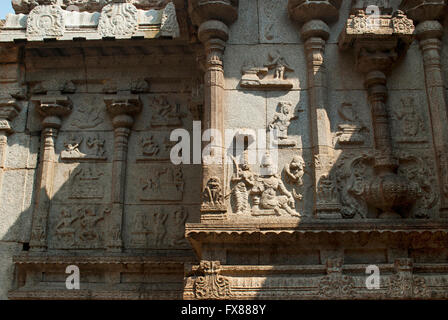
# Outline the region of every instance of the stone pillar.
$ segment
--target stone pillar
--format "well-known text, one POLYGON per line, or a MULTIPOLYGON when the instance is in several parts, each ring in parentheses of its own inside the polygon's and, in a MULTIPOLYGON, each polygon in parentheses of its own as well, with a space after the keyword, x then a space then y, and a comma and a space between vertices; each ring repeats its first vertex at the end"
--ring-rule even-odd
POLYGON ((382 15, 378 17, 380 22, 378 27, 370 26, 364 10, 357 10, 356 14, 351 15, 344 30, 340 35, 339 44, 341 48, 353 47, 355 51, 357 69, 365 75, 364 85, 367 90, 372 117, 375 149, 374 164, 375 175, 365 182, 363 194, 364 200, 372 206, 380 210, 379 218, 400 218, 399 214, 395 212, 393 208, 410 206, 418 197, 418 186, 409 182, 405 177, 397 175, 398 161, 393 153, 390 122, 387 105, 387 80, 386 75, 400 55, 404 55, 411 41, 414 28, 411 21, 399 10, 393 15, 382 15), (369 26, 364 28, 358 26, 369 26))
POLYGON ((317 218, 341 218, 337 204, 332 205, 321 203, 316 195, 317 193, 317 185, 320 178, 328 175, 332 167, 333 158, 334 160, 332 137, 329 118, 327 112, 328 103, 327 98, 327 78, 324 55, 325 45, 329 37, 330 30, 327 24, 338 19, 340 2, 334 1, 330 3, 324 2, 289 0, 288 8, 291 19, 303 24, 300 31, 303 42, 304 40, 308 75, 308 86, 311 138, 313 153, 313 159, 318 159, 321 166, 314 166, 315 213, 317 218))
POLYGON ((237 16, 237 9, 231 3, 211 1, 196 1, 191 1, 190 8, 190 15, 194 24, 198 25, 198 38, 204 46, 205 54, 204 97, 203 124, 202 126, 203 130, 214 130, 213 136, 220 135, 221 141, 216 141, 211 144, 210 156, 214 157, 212 161, 203 160, 202 170, 203 182, 203 189, 201 210, 202 214, 202 220, 213 219, 225 219, 227 210, 224 198, 225 191, 224 150, 223 106, 224 84, 224 73, 223 58, 225 47, 229 32, 228 26, 236 20, 237 16))
POLYGON ((122 239, 122 226, 124 210, 127 159, 129 138, 134 122, 134 116, 140 113, 142 109, 142 104, 138 95, 131 95, 129 96, 112 96, 104 99, 107 107, 107 110, 111 117, 114 130, 114 152, 112 174, 112 186, 111 215, 107 224, 106 245, 108 251, 120 252, 123 246, 122 239))
POLYGON ((20 113, 21 109, 17 102, 13 99, 4 98, 0 100, 0 189, 1 191, 3 180, 3 173, 5 166, 6 156, 7 140, 7 136, 13 132, 11 125, 11 121, 20 113))
POLYGON ((38 176, 36 185, 35 208, 34 206, 30 246, 31 250, 38 251, 46 251, 47 247, 47 237, 48 219, 50 207, 50 202, 53 195, 53 183, 55 163, 55 142, 62 123, 62 118, 71 113, 72 107, 71 101, 68 97, 62 96, 37 96, 32 99, 37 111, 41 114, 43 118, 42 123, 41 150, 38 176))
POLYGON ((414 22, 416 25, 416 33, 422 53, 424 66, 426 91, 431 120, 434 146, 438 170, 439 184, 441 189, 440 218, 448 218, 448 127, 447 104, 441 66, 441 51, 442 43, 443 27, 437 20, 442 18, 447 7, 445 0, 427 1, 428 0, 410 1, 406 0, 402 2, 401 7, 414 22))

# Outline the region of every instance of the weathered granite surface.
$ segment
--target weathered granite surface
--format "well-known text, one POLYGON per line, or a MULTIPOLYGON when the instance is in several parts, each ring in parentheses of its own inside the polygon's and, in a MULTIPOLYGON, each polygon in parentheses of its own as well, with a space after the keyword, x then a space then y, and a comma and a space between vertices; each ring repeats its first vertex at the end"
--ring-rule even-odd
MULTIPOLYGON (((328 0, 209 0, 12 0, 15 12, 0 24, 0 299, 444 299, 448 299, 448 176, 447 53, 448 47, 446 1, 407 0, 373 1, 328 0), (170 153, 175 143, 169 137, 176 128, 190 136, 191 151, 202 144, 197 120, 203 130, 213 129, 229 137, 225 144, 212 143, 210 148, 221 163, 172 164, 170 153), (81 290, 67 290, 65 268, 70 265, 81 268, 81 290), (382 273, 378 289, 366 287, 366 267, 376 265, 382 273), (276 139, 266 137, 275 132, 276 139)), ((189 162, 201 157, 192 154, 189 162)))

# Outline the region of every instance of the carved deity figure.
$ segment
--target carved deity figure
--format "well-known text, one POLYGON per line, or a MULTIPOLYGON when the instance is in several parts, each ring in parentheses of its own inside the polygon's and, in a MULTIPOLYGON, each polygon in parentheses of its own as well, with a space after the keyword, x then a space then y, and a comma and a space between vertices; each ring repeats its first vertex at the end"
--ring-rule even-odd
POLYGON ((282 215, 283 211, 285 211, 292 216, 300 216, 300 214, 294 211, 295 205, 295 201, 293 196, 287 189, 283 183, 279 175, 275 173, 271 160, 268 157, 261 166, 264 172, 264 174, 257 179, 257 182, 252 190, 256 195, 259 200, 256 200, 261 209, 272 210, 278 215, 282 215))
POLYGON ((269 126, 270 129, 275 131, 279 140, 280 145, 284 142, 288 141, 288 129, 291 123, 291 120, 295 118, 294 109, 292 104, 288 102, 281 102, 278 104, 279 112, 274 113, 274 117, 269 126))
POLYGON ((152 126, 178 126, 182 124, 181 118, 185 115, 179 111, 180 107, 179 105, 175 106, 171 104, 168 100, 167 96, 162 95, 153 99, 154 112, 152 116, 152 120, 151 122, 152 126))
POLYGON ((93 149, 95 150, 94 155, 95 156, 99 158, 103 157, 105 154, 104 146, 105 144, 105 140, 100 138, 99 136, 94 136, 96 137, 89 137, 86 143, 88 147, 88 148, 93 149))
POLYGON ((236 170, 236 175, 232 176, 231 182, 235 183, 233 189, 236 205, 237 214, 247 213, 250 209, 249 204, 249 192, 255 184, 255 174, 251 170, 249 164, 245 163, 238 165, 234 159, 236 170))
POLYGON ((273 54, 269 54, 269 63, 265 66, 269 68, 274 70, 274 80, 285 80, 285 71, 294 71, 290 67, 286 60, 282 57, 278 51, 277 51, 273 54))

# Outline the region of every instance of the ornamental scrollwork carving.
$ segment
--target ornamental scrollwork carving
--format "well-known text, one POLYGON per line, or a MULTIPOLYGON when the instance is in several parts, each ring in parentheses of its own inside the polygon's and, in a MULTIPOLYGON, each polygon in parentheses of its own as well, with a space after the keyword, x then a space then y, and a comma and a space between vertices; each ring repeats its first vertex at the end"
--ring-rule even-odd
POLYGON ((104 37, 114 37, 119 38, 124 37, 128 37, 132 36, 137 29, 138 25, 138 11, 135 6, 129 3, 113 3, 107 5, 102 9, 101 16, 99 21, 98 30, 100 34, 104 37))
POLYGON ((197 277, 194 286, 194 290, 196 298, 201 299, 223 299, 230 298, 231 292, 230 281, 225 277, 220 275, 222 269, 221 265, 219 261, 200 261, 199 271, 205 275, 197 277))
POLYGON ((65 30, 64 13, 60 6, 54 5, 41 5, 43 6, 38 6, 33 9, 28 16, 27 21, 27 36, 32 37, 60 37, 64 35, 65 30))

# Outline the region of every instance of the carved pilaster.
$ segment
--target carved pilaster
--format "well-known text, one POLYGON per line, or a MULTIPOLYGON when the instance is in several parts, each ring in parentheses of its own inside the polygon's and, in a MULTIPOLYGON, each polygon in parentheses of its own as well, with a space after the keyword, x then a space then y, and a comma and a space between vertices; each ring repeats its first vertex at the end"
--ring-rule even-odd
POLYGON ((11 121, 21 112, 21 108, 15 99, 3 98, 5 99, 0 99, 0 191, 2 187, 3 177, 3 172, 5 167, 7 142, 7 136, 13 132, 11 121))
POLYGON ((357 68, 361 72, 365 74, 365 80, 364 84, 368 94, 368 98, 371 109, 374 132, 375 152, 374 163, 375 175, 370 181, 365 183, 362 196, 366 202, 379 210, 379 218, 397 218, 401 216, 394 210, 399 207, 406 208, 413 204, 419 195, 417 186, 409 182, 405 177, 397 175, 398 162, 392 150, 391 130, 387 104, 387 80, 386 76, 399 56, 405 54, 411 40, 414 29, 412 22, 399 10, 393 15, 388 14, 379 16, 380 23, 376 25, 371 25, 364 10, 357 10, 356 14, 350 16, 344 30, 340 35, 339 44, 341 48, 353 47, 355 51, 357 68))
MULTIPOLYGON (((237 17, 237 9, 238 1, 199 1, 195 0, 190 2, 190 15, 194 24, 198 25, 198 38, 204 46, 205 54, 204 87, 203 130, 207 130, 212 129, 219 136, 224 138, 223 125, 223 112, 224 76, 223 57, 226 43, 229 34, 228 25, 234 22, 237 17)), ((210 146, 210 155, 213 160, 203 159, 202 173, 203 177, 203 191, 201 211, 203 219, 224 219, 227 209, 224 203, 225 186, 224 161, 224 151, 222 138, 213 142, 210 146)))
POLYGON ((448 218, 448 127, 447 102, 444 85, 441 67, 441 54, 443 27, 437 20, 442 18, 447 6, 445 0, 438 0, 432 1, 421 0, 417 1, 403 1, 401 5, 402 9, 413 19, 416 24, 416 33, 422 53, 425 76, 425 81, 428 103, 430 113, 434 146, 437 157, 436 159, 439 173, 439 184, 441 188, 441 193, 440 216, 443 218, 448 218))
POLYGON ((114 130, 114 152, 112 174, 112 194, 111 215, 109 219, 107 231, 106 242, 107 249, 111 251, 121 251, 123 246, 122 241, 122 227, 124 207, 127 157, 129 137, 134 123, 134 116, 141 112, 142 106, 139 96, 134 95, 128 96, 112 96, 104 99, 107 107, 107 110, 111 117, 114 130))
POLYGON ((48 219, 50 207, 50 202, 53 195, 53 183, 55 164, 55 142, 64 117, 71 113, 72 107, 72 102, 68 97, 62 96, 36 96, 31 100, 35 105, 36 109, 42 117, 42 132, 41 141, 42 145, 41 150, 38 177, 36 186, 36 197, 33 215, 32 230, 30 244, 31 250, 40 251, 45 251, 47 248, 47 237, 48 219))
MULTIPOLYGON (((333 157, 333 151, 332 136, 329 119, 327 112, 328 103, 327 98, 327 78, 324 55, 326 42, 329 38, 330 30, 327 24, 338 19, 340 3, 340 1, 319 1, 289 0, 288 6, 290 17, 299 23, 303 24, 300 31, 303 40, 305 44, 305 50, 307 62, 308 80, 308 88, 310 112, 310 126, 311 130, 310 134, 313 150, 313 158, 319 161, 320 165, 314 167, 314 178, 315 194, 318 194, 318 184, 322 177, 327 177, 332 165, 333 157)), ((316 217, 321 218, 341 218, 337 204, 329 205, 316 196, 315 203, 315 209, 316 217)))

